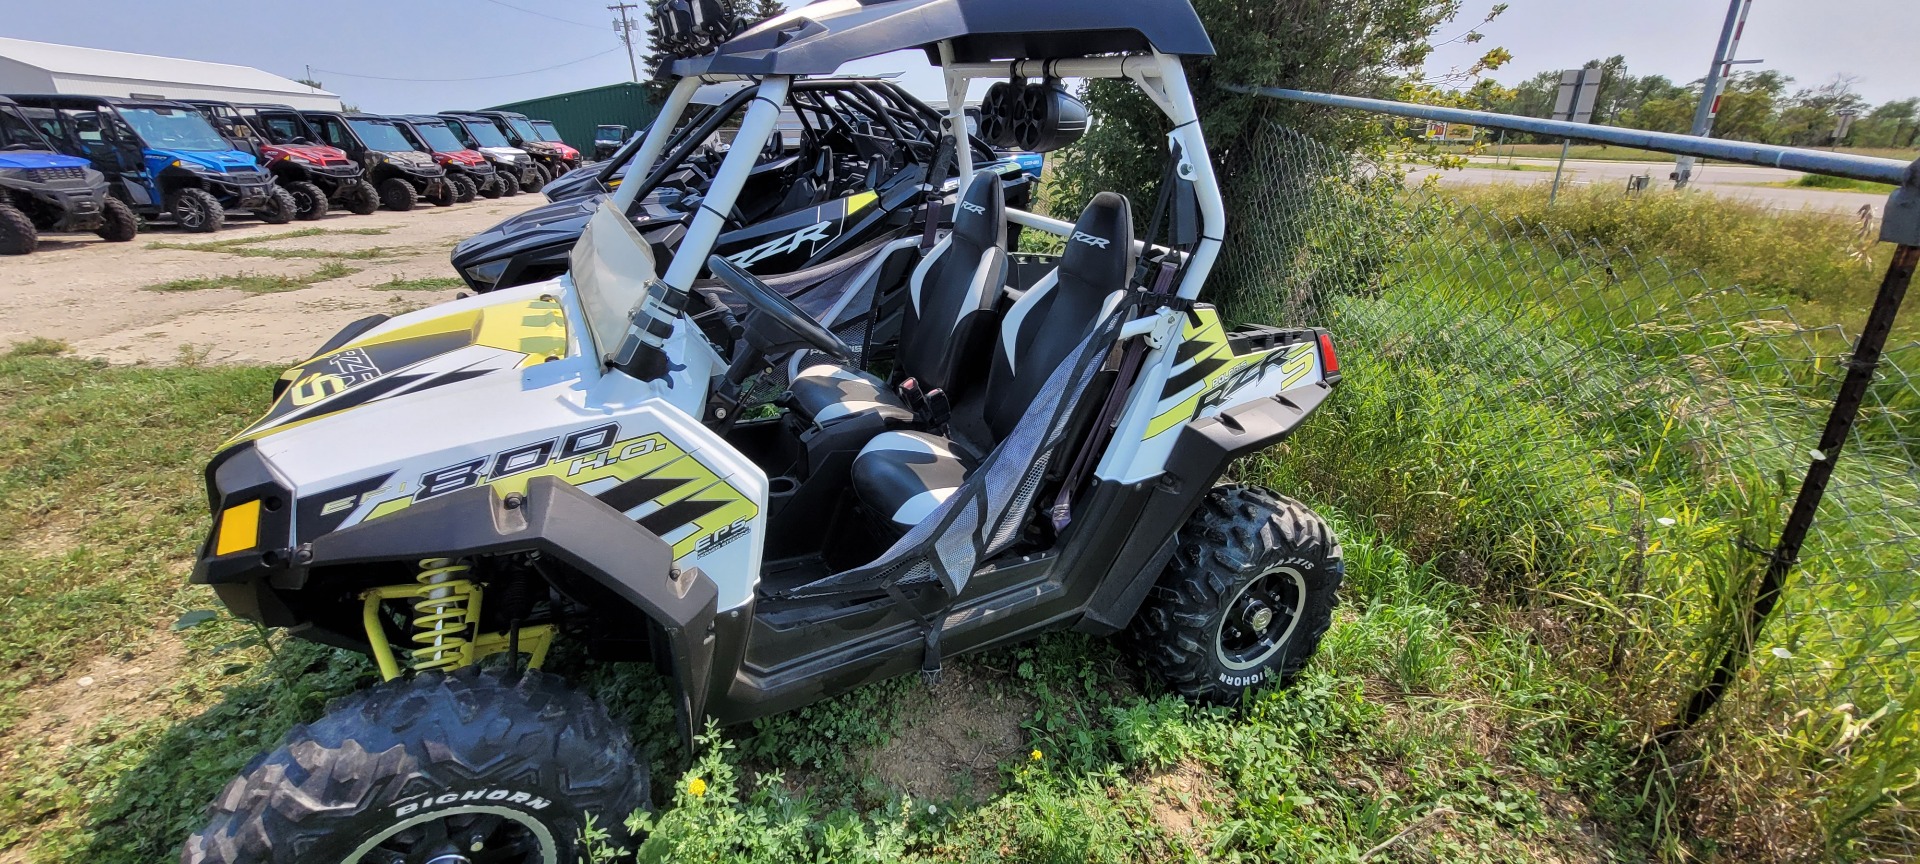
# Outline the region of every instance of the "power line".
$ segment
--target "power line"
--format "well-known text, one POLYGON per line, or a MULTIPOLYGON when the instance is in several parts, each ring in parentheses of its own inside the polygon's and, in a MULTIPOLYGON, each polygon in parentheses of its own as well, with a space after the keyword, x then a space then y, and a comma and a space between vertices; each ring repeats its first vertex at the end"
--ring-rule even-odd
POLYGON ((451 83, 501 79, 527 75, 579 64, 617 52, 621 48, 615 47, 583 58, 536 69, 498 75, 456 78, 429 79, 365 75, 315 67, 313 71, 334 75, 371 80, 417 83, 451 83))
POLYGON ((498 0, 487 0, 489 3, 550 20, 589 29, 600 30, 598 26, 584 23, 551 15, 538 11, 517 6, 498 0))

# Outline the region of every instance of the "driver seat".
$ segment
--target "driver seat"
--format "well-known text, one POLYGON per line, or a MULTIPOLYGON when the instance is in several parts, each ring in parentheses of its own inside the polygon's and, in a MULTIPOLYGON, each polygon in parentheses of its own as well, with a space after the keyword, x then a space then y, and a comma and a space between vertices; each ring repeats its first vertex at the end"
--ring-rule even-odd
MULTIPOLYGON (((921 393, 944 390, 950 403, 985 376, 983 357, 992 334, 991 314, 1007 278, 1008 262, 1004 183, 996 173, 977 172, 957 212, 953 231, 924 257, 912 274, 901 333, 895 380, 915 379, 921 393)), ((891 386, 871 374, 825 360, 811 363, 793 377, 785 405, 806 420, 820 426, 857 415, 876 414, 890 425, 910 424, 916 416, 891 386)))
POLYGON ((1118 193, 1106 192, 1095 197, 1078 221, 1056 270, 1027 291, 1007 313, 994 346, 990 377, 986 387, 965 416, 956 413, 953 438, 909 430, 888 431, 870 440, 855 458, 851 473, 855 494, 872 518, 900 536, 913 528, 956 493, 998 443, 1007 439, 1032 408, 1047 381, 1099 324, 1128 298, 1135 262, 1130 202, 1118 193))

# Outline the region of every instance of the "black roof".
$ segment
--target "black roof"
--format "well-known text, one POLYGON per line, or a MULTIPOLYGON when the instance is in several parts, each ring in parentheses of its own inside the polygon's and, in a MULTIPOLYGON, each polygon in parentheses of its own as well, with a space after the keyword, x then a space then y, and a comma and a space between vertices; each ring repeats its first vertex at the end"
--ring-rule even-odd
POLYGON ((15 101, 24 100, 30 104, 46 107, 81 109, 101 105, 125 107, 152 107, 181 109, 198 112, 195 107, 184 102, 168 99, 114 97, 70 94, 12 94, 15 101))
POLYGON ((938 42, 953 40, 958 63, 1008 59, 1057 59, 1153 49, 1171 55, 1211 56, 1214 48, 1189 0, 821 0, 747 30, 705 56, 679 61, 673 67, 677 74, 815 75, 831 73, 847 62, 899 50, 921 48, 938 63, 938 42))
POLYGON ((400 120, 410 123, 433 124, 443 125, 447 122, 445 117, 433 114, 402 114, 398 115, 390 115, 390 119, 400 120))

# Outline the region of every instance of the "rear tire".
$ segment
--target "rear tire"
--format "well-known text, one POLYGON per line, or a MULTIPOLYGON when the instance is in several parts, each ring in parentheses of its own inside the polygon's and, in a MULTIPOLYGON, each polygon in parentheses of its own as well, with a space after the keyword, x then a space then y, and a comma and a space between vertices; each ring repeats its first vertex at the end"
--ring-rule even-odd
POLYGON ((1344 572, 1341 548, 1327 523, 1302 504, 1257 486, 1222 486, 1211 491, 1178 534, 1176 553, 1133 621, 1129 639, 1148 669, 1189 700, 1233 705, 1256 686, 1276 678, 1284 687, 1314 654, 1329 626, 1344 572))
POLYGON ((318 185, 308 181, 296 181, 286 185, 287 192, 292 196, 295 203, 296 217, 303 221, 315 221, 323 218, 328 214, 330 207, 327 197, 318 185))
POLYGON ((412 184, 402 178, 394 177, 383 181, 379 188, 379 196, 382 204, 386 209, 399 212, 412 211, 418 202, 418 195, 412 184))
POLYGON ((292 221, 298 213, 298 206, 292 195, 286 189, 276 185, 269 189, 267 205, 254 211, 255 215, 268 224, 286 224, 292 221))
POLYGON ((502 193, 503 197, 513 197, 520 193, 520 185, 517 177, 503 172, 497 175, 502 193))
POLYGON ((94 233, 105 240, 111 242, 128 242, 134 240, 138 232, 139 220, 126 203, 108 195, 103 204, 104 224, 94 233))
POLYGON ((449 676, 436 674, 384 683, 338 701, 320 721, 291 730, 279 748, 256 759, 208 808, 209 824, 184 843, 181 864, 372 864, 389 861, 465 861, 476 852, 492 852, 504 864, 570 864, 588 859, 580 837, 589 814, 616 847, 627 843, 626 818, 648 803, 648 779, 623 726, 614 722, 600 704, 565 687, 559 678, 532 671, 515 680, 469 668, 449 676))
POLYGON ((500 175, 496 174, 488 179, 485 183, 479 186, 478 190, 481 195, 489 199, 497 199, 501 197, 504 191, 502 185, 500 175))
POLYGON ((31 219, 26 213, 9 203, 0 203, 0 255, 26 255, 36 250, 38 240, 37 231, 31 219))
POLYGON ((347 183, 340 192, 341 202, 351 213, 358 215, 370 215, 376 212, 381 204, 380 195, 373 185, 365 180, 356 180, 347 183))
POLYGON ((224 208, 215 196, 205 190, 196 188, 178 189, 168 197, 168 209, 176 223, 184 230, 190 233, 210 233, 219 231, 223 225, 225 216, 224 208))
POLYGON ((471 178, 463 175, 449 177, 454 187, 454 203, 467 203, 473 201, 478 195, 478 187, 471 178))

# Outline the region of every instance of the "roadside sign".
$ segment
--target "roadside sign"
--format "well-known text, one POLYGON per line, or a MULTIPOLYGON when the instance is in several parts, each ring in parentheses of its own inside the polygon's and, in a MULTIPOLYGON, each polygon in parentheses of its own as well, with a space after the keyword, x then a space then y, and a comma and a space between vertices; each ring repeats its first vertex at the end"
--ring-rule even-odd
POLYGON ((1591 123, 1602 74, 1599 67, 1588 67, 1583 69, 1567 70, 1563 72, 1552 119, 1580 123, 1591 123))

